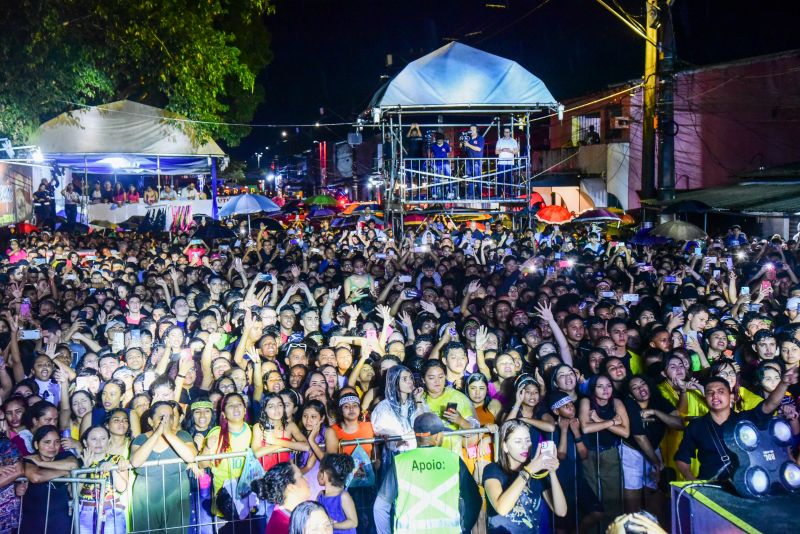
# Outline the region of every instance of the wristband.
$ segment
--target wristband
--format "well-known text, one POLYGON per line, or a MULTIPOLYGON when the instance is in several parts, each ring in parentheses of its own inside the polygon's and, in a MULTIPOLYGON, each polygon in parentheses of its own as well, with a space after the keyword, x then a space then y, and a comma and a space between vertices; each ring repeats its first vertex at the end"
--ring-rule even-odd
POLYGON ((185 379, 185 375, 179 374, 177 374, 177 378, 185 379))
POLYGON ((574 440, 575 443, 582 443, 583 441, 583 437, 581 436, 579 437, 575 437, 574 440))
POLYGON ((531 476, 530 473, 529 473, 523 468, 519 473, 519 475, 523 478, 526 483, 530 480, 531 476))

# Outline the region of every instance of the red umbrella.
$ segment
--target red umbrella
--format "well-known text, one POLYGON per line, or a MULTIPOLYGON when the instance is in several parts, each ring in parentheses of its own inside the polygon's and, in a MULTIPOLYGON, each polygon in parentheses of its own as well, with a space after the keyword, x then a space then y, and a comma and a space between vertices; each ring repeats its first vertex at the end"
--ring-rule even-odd
POLYGON ((562 224, 571 220, 573 216, 566 208, 558 205, 551 205, 541 208, 536 214, 536 218, 541 221, 552 224, 562 224))
POLYGON ((39 232, 40 230, 39 228, 27 222, 24 222, 17 225, 16 228, 17 233, 22 234, 29 234, 33 232, 39 232))
POLYGON ((544 204, 544 200, 540 193, 534 191, 530 194, 530 198, 527 194, 522 194, 517 198, 529 198, 529 205, 534 205, 539 203, 544 204))

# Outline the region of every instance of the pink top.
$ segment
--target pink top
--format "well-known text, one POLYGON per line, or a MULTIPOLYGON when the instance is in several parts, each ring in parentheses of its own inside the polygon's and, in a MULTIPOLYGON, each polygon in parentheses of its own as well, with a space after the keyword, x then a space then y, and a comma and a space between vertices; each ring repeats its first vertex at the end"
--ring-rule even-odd
POLYGON ((20 249, 16 252, 12 252, 12 249, 7 249, 6 254, 8 255, 9 263, 13 264, 14 263, 27 259, 27 253, 24 249, 20 249))

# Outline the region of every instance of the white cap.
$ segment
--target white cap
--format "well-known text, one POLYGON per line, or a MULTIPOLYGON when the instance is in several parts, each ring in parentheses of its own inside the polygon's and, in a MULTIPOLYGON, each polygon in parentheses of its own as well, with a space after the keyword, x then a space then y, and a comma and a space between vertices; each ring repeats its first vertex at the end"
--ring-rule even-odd
POLYGON ((796 311, 800 311, 800 297, 792 297, 787 300, 786 308, 787 310, 796 311))

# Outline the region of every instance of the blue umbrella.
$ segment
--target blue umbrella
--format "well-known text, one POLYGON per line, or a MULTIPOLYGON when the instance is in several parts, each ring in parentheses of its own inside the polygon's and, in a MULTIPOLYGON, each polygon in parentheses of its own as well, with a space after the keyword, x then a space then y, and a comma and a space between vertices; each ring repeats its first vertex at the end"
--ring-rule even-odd
POLYGON ((651 235, 652 227, 640 229, 629 242, 633 244, 643 246, 652 246, 661 245, 666 243, 670 240, 665 237, 651 235))
POLYGON ((280 211, 280 207, 268 198, 262 195, 246 194, 242 194, 230 198, 222 207, 219 212, 220 217, 227 217, 235 215, 246 215, 263 212, 270 213, 280 211))
POLYGON ((249 231, 251 214, 264 212, 271 213, 280 211, 280 207, 268 198, 262 195, 246 194, 231 197, 219 211, 219 216, 224 217, 228 217, 236 215, 248 215, 248 233, 249 231))

